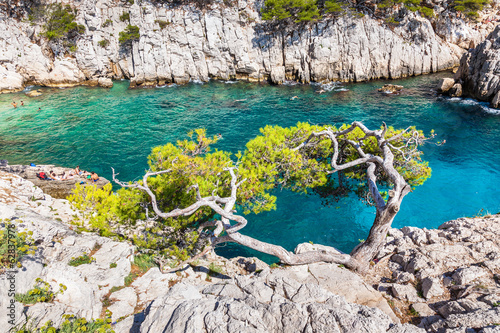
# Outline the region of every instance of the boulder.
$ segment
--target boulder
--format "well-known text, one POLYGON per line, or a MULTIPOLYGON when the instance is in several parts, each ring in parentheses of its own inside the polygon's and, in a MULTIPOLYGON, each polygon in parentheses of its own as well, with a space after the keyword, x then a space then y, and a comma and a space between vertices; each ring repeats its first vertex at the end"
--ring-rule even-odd
POLYGON ((428 304, 424 303, 415 303, 411 305, 411 308, 418 313, 420 317, 427 317, 435 315, 435 314, 434 310, 431 309, 428 304))
POLYGON ((31 97, 37 97, 42 95, 42 91, 40 89, 38 90, 31 90, 27 92, 26 91, 26 96, 31 97))
POLYGON ((439 296, 443 295, 444 293, 440 280, 438 278, 434 278, 426 277, 422 282, 422 291, 425 298, 428 299, 439 296))
POLYGON ((392 292, 394 296, 395 297, 401 300, 406 300, 410 302, 418 302, 422 300, 418 297, 417 290, 411 285, 393 284, 392 287, 392 292))
POLYGON ((472 266, 470 267, 462 268, 456 270, 452 277, 457 284, 460 285, 465 285, 477 279, 486 275, 487 275, 487 271, 484 269, 480 267, 476 266, 472 266))
POLYGON ((443 78, 438 85, 438 89, 437 87, 438 92, 442 93, 446 93, 452 88, 455 83, 455 80, 451 78, 443 78))
POLYGON ((444 317, 446 318, 452 314, 462 313, 466 312, 465 308, 462 307, 458 302, 454 301, 451 301, 438 308, 438 312, 444 317))
POLYGON ((462 89, 462 85, 459 83, 455 83, 449 91, 450 92, 448 92, 451 97, 461 97, 463 92, 462 89))
POLYGON ((106 78, 102 77, 98 79, 98 85, 101 87, 107 88, 111 88, 113 87, 113 83, 111 79, 110 78, 106 78))
POLYGON ((378 91, 381 92, 389 94, 399 94, 402 90, 404 87, 400 85, 388 84, 386 84, 382 86, 384 87, 379 88, 378 91))

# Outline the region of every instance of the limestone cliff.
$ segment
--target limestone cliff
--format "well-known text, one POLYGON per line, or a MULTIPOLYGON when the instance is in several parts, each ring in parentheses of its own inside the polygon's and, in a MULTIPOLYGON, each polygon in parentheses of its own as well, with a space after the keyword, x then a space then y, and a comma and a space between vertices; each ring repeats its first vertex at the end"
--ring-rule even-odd
MULTIPOLYGON (((431 21, 409 11, 398 26, 388 26, 381 20, 367 15, 361 18, 346 15, 337 19, 327 19, 308 25, 277 29, 261 21, 259 11, 263 1, 237 0, 230 6, 221 1, 199 7, 152 1, 137 1, 133 4, 112 0, 73 0, 68 2, 78 9, 77 22, 85 27, 85 32, 77 42, 77 50, 70 56, 63 56, 59 49, 50 45, 40 36, 41 24, 31 24, 19 13, 17 18, 5 15, 0 20, 0 91, 17 91, 30 84, 53 86, 70 86, 83 83, 87 84, 109 86, 109 78, 117 79, 126 78, 132 80, 132 85, 160 85, 168 82, 183 83, 193 80, 207 81, 211 78, 259 81, 269 80, 278 84, 289 78, 303 82, 320 81, 362 81, 379 78, 395 78, 444 70, 458 65, 460 57, 470 45, 477 44, 496 26, 489 19, 478 22, 467 21, 457 16, 445 2, 434 5, 436 16, 431 21), (140 27, 140 39, 127 48, 119 45, 119 34, 129 24, 140 27), (129 13, 129 19, 120 20, 122 13, 129 13)), ((481 14, 497 22, 496 10, 481 14)), ((498 4, 493 0, 492 8, 498 4)))
POLYGON ((463 86, 464 94, 484 101, 491 101, 492 108, 500 108, 500 26, 496 26, 498 27, 480 44, 475 48, 463 56, 461 60, 460 66, 456 76, 456 79, 461 81, 463 86))

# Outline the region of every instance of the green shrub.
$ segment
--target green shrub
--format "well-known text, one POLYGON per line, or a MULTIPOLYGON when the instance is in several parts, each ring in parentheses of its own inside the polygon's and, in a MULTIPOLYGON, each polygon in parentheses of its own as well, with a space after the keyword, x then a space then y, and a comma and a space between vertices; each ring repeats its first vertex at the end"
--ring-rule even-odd
POLYGON ((98 44, 100 47, 105 48, 110 44, 109 40, 105 39, 104 39, 100 41, 99 40, 98 44))
POLYGON ((17 327, 14 329, 16 333, 71 333, 75 332, 98 333, 115 333, 111 326, 111 318, 101 319, 97 319, 88 321, 84 318, 78 318, 73 315, 63 315, 62 317, 64 320, 59 328, 54 327, 52 322, 49 321, 39 328, 34 328, 28 323, 24 323, 21 327, 17 327))
POLYGON ((45 31, 41 34, 46 37, 50 41, 74 37, 85 32, 85 26, 76 23, 75 21, 77 10, 68 5, 64 6, 60 4, 52 4, 48 10, 48 17, 46 23, 43 27, 45 31))
POLYGON ((432 8, 424 7, 426 6, 421 6, 420 8, 419 6, 419 11, 422 15, 423 16, 427 18, 431 18, 434 17, 434 10, 432 8))
POLYGON ((119 44, 124 45, 140 39, 139 27, 135 26, 133 26, 129 24, 124 31, 120 32, 119 35, 119 44))
POLYGON ((155 24, 156 22, 160 27, 162 30, 167 26, 171 24, 171 23, 166 21, 160 20, 155 20, 155 24))
POLYGON ((395 19, 394 16, 390 16, 388 17, 383 21, 387 24, 396 26, 399 25, 400 22, 395 19))
POLYGON ((89 264, 96 260, 95 259, 87 254, 82 254, 84 255, 74 258, 76 257, 72 257, 72 258, 68 263, 69 266, 73 266, 76 267, 85 264, 89 264))
POLYGON ((261 10, 263 20, 272 20, 281 21, 290 18, 295 22, 305 22, 314 21, 320 19, 321 17, 316 0, 265 0, 264 6, 261 10))
POLYGON ((158 266, 154 259, 154 256, 149 254, 139 254, 141 255, 136 255, 134 258, 134 262, 139 268, 142 272, 146 272, 152 267, 156 267, 158 266))
POLYGON ((120 21, 125 22, 125 21, 129 21, 130 19, 130 13, 128 12, 123 12, 121 16, 119 17, 120 21))
POLYGON ((334 0, 327 0, 324 5, 325 11, 326 13, 339 14, 343 12, 344 12, 344 9, 342 7, 342 3, 338 1, 334 0))
POLYGON ((34 246, 34 241, 31 237, 32 233, 31 231, 25 232, 18 232, 16 228, 15 222, 6 220, 2 222, 5 224, 0 230, 0 271, 10 268, 21 267, 21 262, 22 257, 28 254, 34 254, 36 250, 36 246, 34 246))
POLYGON ((103 28, 110 26, 113 22, 111 19, 106 19, 106 20, 102 25, 103 28))
POLYGON ((116 268, 117 267, 117 263, 111 263, 110 266, 110 268, 116 268))
POLYGON ((119 286, 113 286, 110 290, 109 292, 110 294, 122 289, 123 289, 123 286, 117 287, 119 286))
POLYGON ((463 12, 467 17, 472 18, 476 18, 479 16, 478 11, 479 11, 483 10, 484 6, 488 5, 490 3, 489 0, 455 0, 454 3, 454 9, 457 11, 463 12))
POLYGON ((130 284, 140 275, 136 273, 138 272, 130 272, 129 275, 124 278, 124 283, 126 287, 130 286, 130 284))
POLYGON ((33 289, 30 289, 27 293, 23 294, 16 294, 15 297, 16 301, 20 302, 24 304, 34 304, 40 302, 52 302, 59 293, 61 294, 68 288, 62 284, 59 285, 60 287, 59 291, 55 293, 51 290, 50 284, 37 277, 36 283, 33 289))
POLYGON ((219 266, 212 262, 211 264, 210 262, 208 274, 210 276, 216 276, 220 274, 223 270, 222 267, 219 266))

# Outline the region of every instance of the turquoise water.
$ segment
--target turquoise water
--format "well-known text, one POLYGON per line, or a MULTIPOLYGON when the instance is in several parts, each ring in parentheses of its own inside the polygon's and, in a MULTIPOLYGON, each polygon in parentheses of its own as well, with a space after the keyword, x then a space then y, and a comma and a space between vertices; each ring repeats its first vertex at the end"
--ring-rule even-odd
MULTIPOLYGON (((384 95, 375 91, 384 81, 323 87, 332 90, 322 94, 315 93, 321 86, 274 86, 244 83, 216 82, 159 88, 128 90, 128 82, 117 82, 111 90, 85 87, 66 89, 43 88, 43 97, 30 98, 21 93, 0 96, 0 159, 8 159, 11 164, 28 163, 79 166, 109 178, 113 166, 120 174, 121 180, 135 180, 147 167, 146 158, 151 148, 182 137, 190 129, 204 127, 212 134, 221 133, 224 138, 217 147, 235 152, 244 149, 245 142, 259 134, 259 128, 269 124, 289 126, 299 121, 318 123, 339 123, 360 120, 373 127, 384 121, 396 127, 417 126, 425 131, 435 130, 439 140, 446 140, 445 146, 427 145, 423 149, 433 171, 432 178, 404 199, 401 211, 396 218, 394 226, 401 227, 406 225, 433 228, 448 220, 464 216, 475 216, 481 209, 494 213, 500 212, 500 115, 472 101, 453 100, 438 98, 432 90, 439 78, 447 73, 390 82, 406 86, 404 94, 397 96, 384 95), (9 103, 23 99, 26 105, 15 109, 9 103)), ((366 236, 375 214, 374 210, 351 197, 325 208, 316 196, 304 196, 283 191, 278 193, 278 210, 249 217, 250 223, 242 232, 293 249, 297 243, 310 241, 335 246, 347 252, 366 236)), ((226 246, 218 251, 225 255, 255 255, 251 252, 236 246, 226 246)))

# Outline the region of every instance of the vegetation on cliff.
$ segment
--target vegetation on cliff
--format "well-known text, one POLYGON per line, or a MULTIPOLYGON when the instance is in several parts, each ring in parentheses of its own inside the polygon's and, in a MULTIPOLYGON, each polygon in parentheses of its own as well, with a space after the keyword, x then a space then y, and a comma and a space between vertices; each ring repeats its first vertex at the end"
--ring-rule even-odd
MULTIPOLYGON (((425 1, 419 0, 382 0, 375 3, 368 3, 364 1, 353 2, 341 0, 266 0, 261 12, 263 20, 281 22, 295 22, 295 23, 316 21, 326 16, 336 16, 349 13, 357 15, 371 14, 380 17, 385 17, 387 23, 399 23, 395 18, 394 12, 399 10, 401 6, 412 12, 418 12, 423 16, 429 18, 434 16, 433 5, 425 1)), ((479 11, 489 4, 489 0, 454 0, 452 8, 457 11, 462 12, 467 16, 471 18, 477 17, 479 11)))
POLYGON ((42 36, 46 37, 51 43, 61 43, 64 48, 72 51, 76 50, 76 41, 79 36, 85 32, 85 26, 76 22, 76 17, 78 13, 77 9, 73 8, 69 5, 58 4, 45 5, 41 5, 34 7, 29 15, 29 19, 32 23, 37 22, 44 22, 42 36))
POLYGON ((10 268, 16 268, 21 267, 21 260, 25 255, 32 254, 36 251, 36 246, 34 245, 34 241, 31 236, 32 232, 29 233, 25 232, 18 232, 15 223, 12 221, 2 221, 0 229, 0 272, 10 268))
POLYGON ((132 43, 134 41, 138 40, 140 37, 139 27, 132 25, 129 24, 125 29, 125 30, 120 32, 119 35, 119 43, 122 45, 128 45, 132 43))

